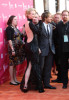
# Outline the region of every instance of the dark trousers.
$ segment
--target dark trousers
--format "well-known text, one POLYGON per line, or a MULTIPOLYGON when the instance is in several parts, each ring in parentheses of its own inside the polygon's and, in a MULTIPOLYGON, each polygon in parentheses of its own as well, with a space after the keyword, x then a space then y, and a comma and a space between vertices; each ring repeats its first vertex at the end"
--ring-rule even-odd
POLYGON ((61 73, 60 62, 60 58, 58 52, 59 51, 57 51, 54 57, 56 66, 56 70, 58 71, 57 78, 60 82, 61 80, 61 73))
POLYGON ((39 64, 41 69, 42 75, 44 86, 48 86, 50 82, 51 70, 53 62, 53 52, 52 54, 51 50, 47 56, 41 56, 40 54, 39 60, 39 64))
POLYGON ((60 58, 61 62, 61 75, 63 84, 67 85, 68 81, 68 64, 69 52, 67 53, 62 53, 60 58))

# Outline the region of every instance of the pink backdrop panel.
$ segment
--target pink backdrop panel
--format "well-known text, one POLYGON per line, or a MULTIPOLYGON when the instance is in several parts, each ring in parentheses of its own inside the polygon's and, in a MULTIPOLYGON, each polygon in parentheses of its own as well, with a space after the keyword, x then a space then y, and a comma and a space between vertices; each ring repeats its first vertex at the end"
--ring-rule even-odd
MULTIPOLYGON (((24 23, 25 23, 26 19, 25 14, 25 10, 28 8, 33 7, 33 0, 0 0, 0 84, 8 80, 9 80, 9 73, 8 68, 9 70, 8 61, 8 56, 7 47, 7 43, 5 34, 5 30, 7 26, 7 24, 6 24, 9 17, 9 16, 13 15, 17 16, 18 20, 18 28, 21 30, 24 23)), ((23 73, 25 71, 26 65, 26 61, 24 61, 23 64, 17 66, 17 75, 23 73)))

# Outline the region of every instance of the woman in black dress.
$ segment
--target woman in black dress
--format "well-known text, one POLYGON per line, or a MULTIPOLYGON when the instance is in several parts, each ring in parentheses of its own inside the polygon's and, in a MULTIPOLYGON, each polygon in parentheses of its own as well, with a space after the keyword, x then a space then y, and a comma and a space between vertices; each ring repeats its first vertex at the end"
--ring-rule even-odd
POLYGON ((10 16, 7 23, 8 27, 6 29, 6 34, 8 42, 8 46, 9 60, 9 66, 10 80, 11 78, 10 83, 12 85, 18 85, 20 82, 17 81, 16 76, 16 65, 23 63, 23 59, 24 61, 23 56, 23 41, 22 40, 23 36, 17 28, 16 25, 17 27, 17 17, 13 15, 14 16, 10 16))
POLYGON ((28 20, 25 25, 25 29, 27 36, 27 42, 25 46, 26 50, 27 62, 27 68, 24 75, 22 80, 20 86, 21 91, 25 92, 29 91, 28 90, 29 85, 28 87, 29 83, 28 85, 29 81, 31 72, 31 69, 33 71, 33 75, 36 77, 38 89, 40 93, 43 92, 44 92, 43 86, 42 83, 41 74, 40 69, 38 64, 39 62, 39 51, 38 42, 37 38, 38 30, 32 22, 32 21, 35 16, 36 12, 34 8, 28 8, 30 9, 26 10, 26 16, 28 20))

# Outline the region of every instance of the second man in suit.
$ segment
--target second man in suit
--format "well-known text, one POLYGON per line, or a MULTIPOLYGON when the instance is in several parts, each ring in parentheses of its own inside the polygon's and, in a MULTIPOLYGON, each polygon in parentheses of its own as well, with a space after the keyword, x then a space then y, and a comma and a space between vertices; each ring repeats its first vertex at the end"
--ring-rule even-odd
POLYGON ((38 37, 39 49, 40 47, 41 52, 40 56, 39 59, 40 57, 39 64, 41 68, 43 79, 44 88, 52 89, 56 89, 56 87, 51 86, 50 83, 51 70, 53 63, 53 55, 55 54, 55 50, 52 35, 53 37, 53 27, 50 23, 52 19, 51 14, 48 12, 44 12, 42 15, 42 20, 41 31, 38 37))

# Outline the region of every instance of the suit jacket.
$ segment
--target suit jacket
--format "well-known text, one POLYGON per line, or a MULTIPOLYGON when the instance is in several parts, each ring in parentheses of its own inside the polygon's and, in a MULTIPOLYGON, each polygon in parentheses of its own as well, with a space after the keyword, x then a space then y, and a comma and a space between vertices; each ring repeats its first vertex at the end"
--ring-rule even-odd
POLYGON ((69 52, 69 42, 64 42, 65 29, 66 31, 66 35, 68 35, 68 41, 69 39, 69 22, 68 22, 65 24, 62 23, 64 22, 61 22, 57 24, 56 29, 56 35, 55 33, 56 36, 56 40, 55 38, 58 48, 59 56, 61 53, 68 52, 69 52), (67 27, 67 31, 66 29, 67 27))
POLYGON ((53 54, 55 54, 55 49, 53 40, 52 35, 53 37, 53 27, 50 23, 49 25, 50 29, 50 33, 48 37, 48 35, 45 28, 44 24, 42 22, 42 28, 40 34, 39 32, 38 41, 39 47, 41 50, 41 55, 43 56, 47 56, 49 52, 50 48, 53 54))

